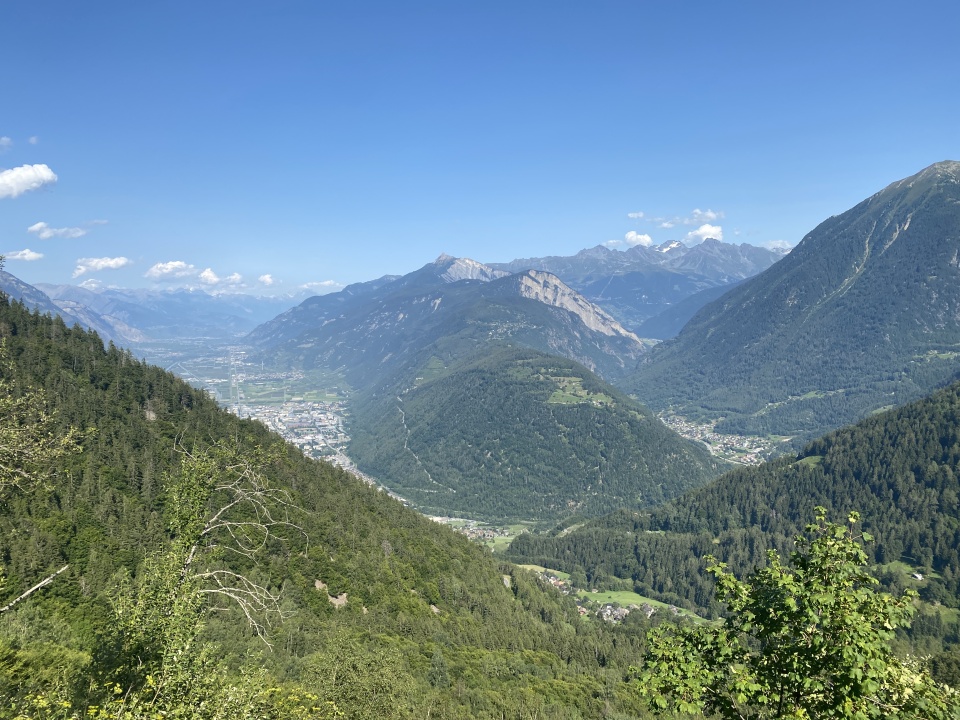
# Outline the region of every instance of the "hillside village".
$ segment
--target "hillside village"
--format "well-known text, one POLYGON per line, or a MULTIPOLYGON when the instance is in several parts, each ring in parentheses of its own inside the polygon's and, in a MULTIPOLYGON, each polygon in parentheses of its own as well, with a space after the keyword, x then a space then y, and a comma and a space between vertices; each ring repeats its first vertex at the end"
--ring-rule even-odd
POLYGON ((672 413, 660 413, 658 416, 664 424, 685 438, 703 443, 713 455, 734 463, 753 466, 759 465, 776 455, 777 443, 766 438, 718 433, 714 429, 717 422, 698 423, 672 413))

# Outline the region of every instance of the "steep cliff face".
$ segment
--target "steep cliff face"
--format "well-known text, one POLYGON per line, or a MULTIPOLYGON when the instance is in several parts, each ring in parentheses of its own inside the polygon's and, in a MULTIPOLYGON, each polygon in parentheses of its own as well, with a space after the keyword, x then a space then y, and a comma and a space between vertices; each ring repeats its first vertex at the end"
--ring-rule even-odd
POLYGON ((518 275, 518 290, 520 297, 532 299, 545 304, 563 309, 575 314, 588 329, 609 336, 618 336, 631 339, 640 344, 640 339, 626 329, 610 315, 549 273, 533 270, 518 275))
MULTIPOLYGON (((659 246, 637 245, 623 252, 601 245, 580 251, 577 255, 518 259, 507 263, 493 263, 490 268, 520 273, 532 270, 550 273, 634 332, 646 321, 672 309, 678 304, 708 289, 730 286, 765 270, 783 257, 784 252, 743 244, 738 245, 709 239, 692 247, 678 241, 667 242, 659 246)), ((647 337, 669 337, 658 334, 647 337)))

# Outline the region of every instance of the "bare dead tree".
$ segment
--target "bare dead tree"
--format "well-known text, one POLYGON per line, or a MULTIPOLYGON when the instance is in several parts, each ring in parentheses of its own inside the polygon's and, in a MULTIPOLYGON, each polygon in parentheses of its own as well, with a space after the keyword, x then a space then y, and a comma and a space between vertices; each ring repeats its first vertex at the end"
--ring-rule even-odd
POLYGON ((182 554, 181 581, 196 584, 198 593, 225 600, 224 604, 211 606, 212 610, 225 610, 230 603, 239 607, 255 633, 268 645, 267 628, 272 622, 285 616, 280 603, 280 593, 255 580, 251 576, 223 566, 230 555, 243 557, 256 563, 273 538, 292 533, 298 534, 308 541, 305 531, 294 519, 301 511, 287 491, 270 485, 262 469, 274 456, 255 449, 244 453, 219 445, 203 452, 191 452, 178 443, 178 450, 183 456, 180 472, 170 487, 172 514, 171 527, 175 535, 175 545, 182 554))

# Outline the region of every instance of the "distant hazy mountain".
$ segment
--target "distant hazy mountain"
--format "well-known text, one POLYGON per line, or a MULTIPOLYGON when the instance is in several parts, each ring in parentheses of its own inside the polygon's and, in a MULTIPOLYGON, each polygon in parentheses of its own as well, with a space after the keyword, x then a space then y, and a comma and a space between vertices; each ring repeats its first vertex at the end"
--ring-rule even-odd
POLYGON ((22 303, 32 310, 53 316, 60 316, 68 326, 79 325, 87 329, 97 332, 101 340, 119 342, 139 335, 132 328, 127 335, 118 333, 114 323, 83 307, 58 304, 46 293, 37 287, 26 283, 8 272, 0 271, 0 288, 7 296, 22 303))
POLYGON ((10 297, 41 313, 61 316, 68 325, 78 324, 97 333, 105 342, 111 341, 120 346, 129 346, 148 341, 198 337, 227 338, 240 336, 304 299, 308 293, 273 297, 221 293, 215 295, 199 290, 100 289, 96 290, 70 285, 28 284, 8 272, 0 271, 0 289, 10 297))
MULTIPOLYGON (((673 308, 677 304, 707 289, 728 286, 761 272, 783 257, 783 253, 746 244, 736 245, 710 239, 698 245, 689 247, 679 242, 670 242, 657 247, 635 246, 623 252, 600 245, 568 257, 560 256, 519 259, 508 263, 490 264, 493 268, 513 272, 534 269, 550 272, 581 293, 590 301, 602 307, 632 330, 637 331, 645 321, 673 308)), ((662 332, 673 325, 668 322, 648 328, 662 332)), ((664 338, 670 336, 639 333, 645 337, 664 338)))
POLYGON ((809 234, 786 258, 702 309, 676 338, 657 347, 629 385, 641 399, 657 407, 672 405, 685 412, 727 418, 721 427, 737 431, 808 436, 855 420, 875 409, 909 401, 952 379, 960 366, 960 162, 942 162, 893 184, 843 214, 828 219, 809 234))
POLYGON ((343 373, 355 391, 351 404, 351 454, 359 466, 427 511, 487 518, 556 518, 573 513, 597 514, 625 504, 648 504, 672 497, 715 476, 720 468, 703 447, 682 440, 638 404, 595 377, 591 369, 608 378, 624 378, 647 350, 645 345, 618 322, 549 273, 536 271, 509 274, 469 260, 444 256, 409 275, 350 287, 341 293, 308 300, 252 332, 249 338, 273 361, 343 373))
MULTIPOLYGON (((19 301, 32 310, 36 310, 43 314, 59 315, 61 310, 46 293, 33 286, 28 284, 6 271, 0 270, 0 290, 14 300, 19 301)), ((69 324, 80 322, 77 318, 64 316, 65 321, 69 324)))
POLYGON ((112 289, 92 290, 78 286, 41 284, 36 287, 48 295, 57 307, 122 344, 187 337, 203 337, 226 338, 242 335, 303 299, 304 295, 285 297, 260 297, 238 293, 214 295, 201 290, 183 290, 163 291, 143 289, 112 289))
POLYGON ((675 303, 659 314, 644 321, 636 328, 636 332, 641 338, 669 339, 677 335, 691 318, 703 307, 724 295, 743 281, 738 281, 725 285, 708 288, 675 303))

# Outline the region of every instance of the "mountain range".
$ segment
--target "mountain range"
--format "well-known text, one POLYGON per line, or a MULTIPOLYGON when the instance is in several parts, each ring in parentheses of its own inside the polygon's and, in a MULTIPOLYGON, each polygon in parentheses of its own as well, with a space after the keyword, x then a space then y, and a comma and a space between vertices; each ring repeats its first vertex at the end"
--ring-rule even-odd
MULTIPOLYGON (((489 279, 528 270, 540 270, 557 276, 630 329, 642 328, 641 337, 660 339, 675 333, 683 322, 711 296, 697 303, 698 291, 723 287, 761 271, 781 257, 781 253, 747 245, 737 246, 711 240, 691 248, 676 242, 653 248, 638 246, 622 253, 599 245, 570 257, 534 258, 484 266, 477 279, 489 279), (645 327, 640 323, 666 310, 672 311, 672 317, 645 327), (681 308, 672 307, 682 300, 681 308)), ((0 269, 0 290, 38 310, 60 315, 67 321, 95 331, 104 339, 127 346, 145 342, 198 337, 237 338, 311 296, 307 291, 279 296, 254 296, 242 293, 211 293, 198 289, 147 290, 143 289, 100 288, 42 283, 31 286, 0 269)), ((396 280, 399 276, 387 276, 371 281, 354 284, 318 303, 321 307, 346 302, 354 295, 396 280)), ((470 270, 458 267, 454 272, 467 273, 459 279, 466 279, 470 270)))
MULTIPOLYGON (((652 343, 637 336, 607 312, 549 272, 532 268, 517 272, 443 255, 417 272, 351 285, 338 293, 310 298, 256 328, 247 338, 262 359, 276 365, 339 373, 354 390, 351 400, 351 455, 363 468, 425 509, 497 519, 508 517, 550 519, 574 512, 597 514, 631 501, 648 506, 713 478, 722 468, 700 445, 687 442, 661 427, 644 408, 592 375, 614 382, 627 378, 652 343), (441 416, 471 429, 460 434, 462 445, 428 442, 438 431, 424 417, 441 416), (488 429, 500 427, 499 402, 518 408, 505 445, 488 429), (523 362, 540 368, 517 381, 516 348, 529 352, 523 362), (461 380, 479 374, 486 380, 450 402, 461 380), (562 442, 557 455, 533 451, 545 437, 562 442), (433 478, 447 478, 440 494, 433 478)), ((128 345, 186 336, 233 338, 252 318, 267 314, 271 306, 264 300, 193 292, 118 291, 47 285, 29 291, 10 285, 11 296, 26 298, 33 306, 95 330, 105 339, 128 345)), ((603 248, 549 261, 581 279, 615 288, 649 275, 691 292, 755 270, 745 249, 709 241, 699 251, 676 244, 621 253, 603 248), (693 279, 662 264, 678 266, 685 257, 693 279)))
POLYGON ((238 338, 306 297, 306 293, 289 296, 255 296, 239 293, 210 294, 202 290, 177 289, 168 291, 158 290, 106 288, 95 290, 73 285, 29 284, 0 269, 0 291, 38 312, 61 316, 65 322, 96 331, 101 338, 121 346, 132 347, 140 343, 202 337, 223 339, 238 338))
POLYGON ((784 259, 702 308, 676 337, 656 347, 624 386, 654 408, 672 407, 681 414, 722 420, 717 429, 752 434, 808 437, 858 419, 875 410, 913 400, 956 377, 960 345, 960 162, 942 162, 890 185, 853 208, 820 224, 784 259))
POLYGON ((648 349, 646 343, 551 274, 532 270, 511 274, 471 260, 445 256, 401 278, 349 287, 343 293, 308 299, 250 334, 262 357, 300 369, 341 373, 352 388, 350 454, 359 467, 428 512, 488 518, 552 519, 574 512, 597 514, 625 502, 649 505, 704 482, 719 473, 722 466, 701 446, 685 441, 662 425, 647 410, 598 378, 624 378, 648 349))
POLYGON ((766 269, 783 257, 784 252, 745 244, 736 245, 712 239, 691 247, 675 240, 658 246, 637 245, 622 252, 602 245, 583 250, 575 255, 520 259, 505 263, 491 263, 490 267, 511 272, 535 269, 553 274, 642 336, 662 339, 672 336, 663 334, 674 330, 676 322, 645 326, 650 335, 642 331, 645 322, 673 309, 679 303, 687 300, 686 320, 711 296, 706 295, 700 304, 692 306, 690 300, 703 291, 731 286, 766 269))
POLYGON ((514 274, 496 270, 469 259, 441 255, 437 260, 405 276, 351 286, 339 293, 312 298, 255 329, 247 338, 255 347, 268 348, 272 356, 301 366, 320 365, 340 369, 358 386, 369 386, 400 368, 424 361, 425 348, 445 338, 458 338, 454 354, 492 340, 512 340, 526 346, 577 360, 604 377, 618 377, 630 372, 649 346, 611 317, 549 273, 530 271, 514 274))

